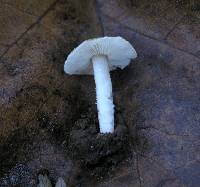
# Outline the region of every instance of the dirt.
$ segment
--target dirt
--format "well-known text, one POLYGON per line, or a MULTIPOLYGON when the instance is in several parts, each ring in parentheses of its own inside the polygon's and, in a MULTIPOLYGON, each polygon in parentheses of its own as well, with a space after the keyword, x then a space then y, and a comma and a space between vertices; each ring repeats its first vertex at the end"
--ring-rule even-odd
MULTIPOLYGON (((81 103, 81 107, 88 105, 79 99, 73 101, 72 105, 77 107, 73 112, 71 124, 54 124, 50 121, 50 117, 46 114, 42 113, 38 114, 38 120, 39 122, 37 128, 28 129, 24 128, 16 131, 7 139, 1 143, 0 149, 1 153, 0 162, 4 164, 1 167, 1 175, 0 186, 35 186, 37 182, 37 178, 38 174, 45 170, 50 173, 55 171, 48 170, 47 164, 44 168, 37 168, 37 163, 34 159, 39 151, 41 154, 41 146, 38 145, 47 141, 57 149, 61 150, 62 154, 65 154, 71 162, 76 163, 76 174, 72 175, 70 180, 68 178, 68 185, 72 186, 75 185, 87 185, 89 181, 95 184, 96 182, 109 177, 115 170, 119 163, 126 160, 131 154, 130 147, 133 146, 133 140, 128 133, 128 129, 119 113, 116 117, 116 123, 115 132, 112 134, 99 134, 98 120, 95 108, 89 107, 79 108, 77 103, 81 103), (33 160, 31 164, 29 160, 33 160)), ((52 156, 57 153, 49 151, 51 155, 47 155, 39 159, 48 159, 48 156, 52 156)), ((50 176, 53 182, 55 182, 57 175, 54 174, 50 176)), ((71 172, 73 173, 74 168, 70 168, 71 172)), ((42 145, 42 151, 46 152, 42 145)), ((54 167, 58 167, 57 166, 54 162, 54 167)))
MULTIPOLYGON (((69 94, 63 94, 58 90, 53 90, 50 97, 54 97, 63 98, 66 106, 65 111, 67 115, 65 123, 61 123, 57 116, 49 111, 45 111, 45 108, 41 107, 35 114, 35 118, 30 123, 28 127, 19 128, 11 133, 8 137, 1 140, 0 153, 1 151, 0 162, 2 163, 0 177, 0 186, 35 186, 37 183, 37 176, 42 170, 47 170, 53 183, 55 183, 56 178, 63 175, 63 170, 69 170, 68 173, 71 173, 71 177, 64 175, 65 179, 70 186, 79 185, 86 186, 109 177, 115 170, 120 163, 131 157, 131 147, 137 142, 135 137, 130 134, 126 123, 121 112, 116 109, 115 120, 115 132, 112 134, 100 134, 99 130, 96 106, 95 104, 91 105, 90 101, 79 97, 79 94, 86 95, 79 85, 72 86, 69 94), (55 160, 47 161, 53 157, 58 156, 55 160), (63 162, 64 167, 60 169, 61 162, 63 162)), ((27 101, 23 104, 31 103, 31 105, 41 99, 41 93, 44 93, 44 99, 46 96, 46 89, 42 87, 32 86, 31 88, 25 89, 20 92, 19 100, 27 101), (39 99, 37 95, 40 95, 39 99)), ((16 101, 18 110, 21 111, 23 107, 17 105, 22 102, 16 101)))
POLYGON ((75 124, 70 133, 69 140, 69 153, 72 158, 80 162, 82 168, 88 169, 89 175, 94 177, 99 178, 105 177, 105 173, 107 176, 109 168, 116 166, 119 162, 126 158, 126 157, 130 151, 130 144, 128 136, 128 132, 127 128, 124 124, 116 123, 116 129, 114 134, 99 134, 98 121, 94 114, 90 116, 82 116, 82 119, 78 120, 75 124))

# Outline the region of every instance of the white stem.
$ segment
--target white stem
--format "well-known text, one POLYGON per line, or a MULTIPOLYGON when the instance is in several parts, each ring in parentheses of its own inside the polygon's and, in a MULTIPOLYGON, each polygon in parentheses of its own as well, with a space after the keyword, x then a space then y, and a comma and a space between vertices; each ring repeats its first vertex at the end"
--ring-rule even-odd
POLYGON ((100 133, 112 133, 114 130, 114 109, 112 91, 112 83, 111 81, 107 59, 105 56, 94 56, 92 59, 93 64, 94 76, 96 87, 97 106, 98 112, 98 116, 100 129, 100 133))

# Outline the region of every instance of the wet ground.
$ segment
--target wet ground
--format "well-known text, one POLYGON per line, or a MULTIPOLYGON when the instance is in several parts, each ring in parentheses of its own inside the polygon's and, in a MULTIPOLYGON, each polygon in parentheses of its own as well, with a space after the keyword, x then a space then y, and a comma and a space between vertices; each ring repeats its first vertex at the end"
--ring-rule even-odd
POLYGON ((48 175, 54 185, 58 178, 62 176, 68 186, 110 186, 153 187, 157 186, 186 187, 198 187, 200 183, 200 84, 200 1, 142 0, 99 0, 95 1, 91 0, 82 1, 78 0, 45 0, 41 1, 11 0, 0 0, 0 146, 0 186, 5 187, 17 186, 22 187, 36 187, 38 174, 43 173, 48 175), (112 72, 114 102, 116 106, 115 115, 115 121, 116 129, 113 135, 100 135, 96 113, 94 79, 90 76, 69 76, 63 73, 63 65, 68 53, 83 40, 104 35, 115 36, 119 35, 130 41, 138 53, 138 57, 126 69, 112 72))

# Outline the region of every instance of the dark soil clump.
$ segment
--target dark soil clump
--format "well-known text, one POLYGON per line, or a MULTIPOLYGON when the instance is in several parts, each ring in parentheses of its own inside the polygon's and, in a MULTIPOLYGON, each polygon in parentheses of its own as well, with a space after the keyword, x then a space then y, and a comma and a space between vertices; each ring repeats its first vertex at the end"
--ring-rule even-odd
POLYGON ((106 176, 118 163, 126 158, 130 152, 130 146, 128 132, 127 128, 124 123, 122 125, 118 119, 117 121, 114 134, 101 134, 99 133, 97 116, 91 111, 89 111, 88 115, 82 115, 80 119, 76 121, 76 122, 70 134, 69 139, 69 145, 68 150, 71 158, 79 162, 82 169, 83 167, 84 172, 88 172, 87 175, 95 177, 99 179, 106 176))

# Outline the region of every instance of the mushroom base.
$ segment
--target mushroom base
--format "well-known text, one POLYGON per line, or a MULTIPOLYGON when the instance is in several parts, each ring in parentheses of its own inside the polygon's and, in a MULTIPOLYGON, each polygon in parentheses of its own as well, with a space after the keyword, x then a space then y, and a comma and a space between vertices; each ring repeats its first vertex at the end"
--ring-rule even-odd
POLYGON ((128 129, 119 116, 116 116, 116 127, 114 133, 104 134, 98 134, 98 120, 96 115, 92 109, 86 115, 81 118, 77 120, 70 133, 69 138, 68 149, 68 153, 71 159, 80 164, 78 168, 82 168, 80 176, 82 177, 79 180, 86 186, 89 178, 90 182, 93 180, 95 181, 101 178, 106 178, 110 174, 121 164, 126 161, 127 158, 131 156, 130 149, 131 143, 129 137, 128 129))

